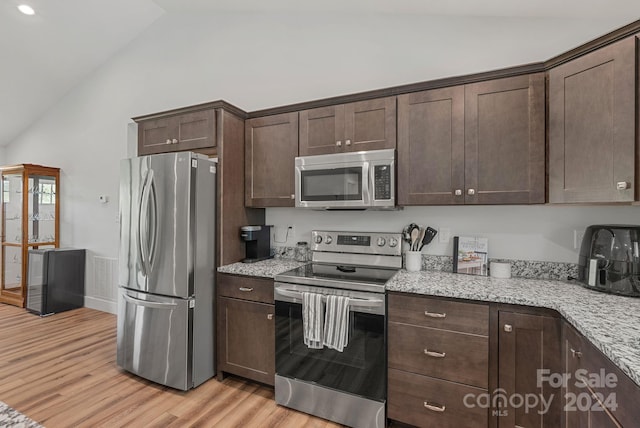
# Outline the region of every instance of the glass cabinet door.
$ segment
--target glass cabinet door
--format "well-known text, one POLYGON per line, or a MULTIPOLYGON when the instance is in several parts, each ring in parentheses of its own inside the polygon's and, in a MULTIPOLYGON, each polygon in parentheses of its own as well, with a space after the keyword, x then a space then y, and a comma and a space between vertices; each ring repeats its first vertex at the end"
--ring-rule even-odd
POLYGON ((45 176, 30 176, 28 179, 28 238, 27 236, 28 243, 52 243, 56 242, 55 231, 56 207, 56 181, 55 177, 45 176))

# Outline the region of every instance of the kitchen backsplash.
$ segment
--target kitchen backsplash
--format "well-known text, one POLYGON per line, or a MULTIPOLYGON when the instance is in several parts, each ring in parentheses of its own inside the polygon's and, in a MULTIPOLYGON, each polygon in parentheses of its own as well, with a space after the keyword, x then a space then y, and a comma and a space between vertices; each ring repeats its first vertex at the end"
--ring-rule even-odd
MULTIPOLYGON (((512 277, 539 279, 562 280, 566 280, 568 276, 577 278, 578 274, 578 265, 573 263, 544 262, 540 261, 500 259, 493 259, 489 258, 489 267, 492 261, 499 262, 509 262, 511 265, 511 273, 512 277)), ((422 270, 432 270, 448 272, 452 272, 452 257, 422 254, 422 270)), ((296 247, 282 246, 271 247, 271 252, 275 258, 290 259, 296 259, 296 247)))

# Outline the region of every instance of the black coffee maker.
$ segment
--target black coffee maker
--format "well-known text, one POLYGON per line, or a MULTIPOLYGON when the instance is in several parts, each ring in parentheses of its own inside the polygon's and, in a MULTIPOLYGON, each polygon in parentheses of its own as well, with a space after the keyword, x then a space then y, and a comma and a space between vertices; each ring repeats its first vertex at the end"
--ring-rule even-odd
POLYGON ((579 279, 585 286, 596 290, 632 296, 640 296, 640 225, 593 225, 586 228, 583 238, 579 258, 579 279))
POLYGON ((249 225, 240 228, 240 236, 246 245, 246 258, 241 262, 246 263, 251 263, 271 258, 273 257, 270 251, 270 236, 271 226, 249 225))

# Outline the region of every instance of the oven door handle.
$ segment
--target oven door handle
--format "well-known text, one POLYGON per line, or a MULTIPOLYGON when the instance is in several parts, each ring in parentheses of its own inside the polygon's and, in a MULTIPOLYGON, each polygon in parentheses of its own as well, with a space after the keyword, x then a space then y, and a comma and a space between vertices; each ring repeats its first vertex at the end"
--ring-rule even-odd
MULTIPOLYGON (((384 304, 384 301, 380 299, 365 299, 356 297, 352 297, 346 296, 350 298, 349 305, 355 307, 378 307, 384 304)), ((298 291, 284 288, 276 288, 275 292, 280 295, 302 300, 302 293, 298 291)), ((323 295, 323 301, 326 301, 326 295, 323 295)))

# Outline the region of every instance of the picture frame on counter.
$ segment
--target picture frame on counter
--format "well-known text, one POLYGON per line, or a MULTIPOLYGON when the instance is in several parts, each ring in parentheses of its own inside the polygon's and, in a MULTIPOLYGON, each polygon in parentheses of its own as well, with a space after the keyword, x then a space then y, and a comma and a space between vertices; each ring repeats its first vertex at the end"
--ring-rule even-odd
POLYGON ((476 237, 454 236, 453 241, 453 272, 464 274, 484 276, 488 276, 488 238, 476 237))

